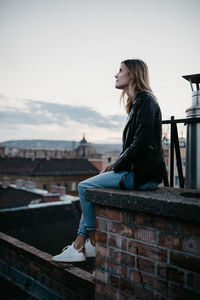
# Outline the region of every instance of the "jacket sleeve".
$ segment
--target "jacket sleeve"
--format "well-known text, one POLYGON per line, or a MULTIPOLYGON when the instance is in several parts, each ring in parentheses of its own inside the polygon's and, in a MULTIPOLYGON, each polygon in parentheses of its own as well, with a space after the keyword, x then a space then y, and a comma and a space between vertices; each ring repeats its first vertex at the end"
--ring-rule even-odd
POLYGON ((138 109, 136 113, 136 128, 132 143, 131 144, 119 157, 113 164, 113 165, 112 169, 116 172, 120 172, 119 171, 128 169, 128 166, 130 166, 130 161, 132 162, 138 158, 143 153, 144 153, 148 146, 152 138, 153 133, 154 129, 155 117, 156 113, 156 109, 155 105, 151 99, 147 96, 142 99, 142 100, 138 109))

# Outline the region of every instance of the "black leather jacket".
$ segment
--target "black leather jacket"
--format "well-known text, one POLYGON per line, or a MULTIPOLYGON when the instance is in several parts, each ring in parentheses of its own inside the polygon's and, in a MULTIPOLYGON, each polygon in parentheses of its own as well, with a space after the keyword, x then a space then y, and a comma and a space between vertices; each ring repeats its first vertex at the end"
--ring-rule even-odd
POLYGON ((136 189, 141 185, 147 182, 153 181, 158 183, 162 182, 164 164, 161 140, 162 136, 162 118, 160 108, 157 102, 152 95, 146 92, 140 92, 137 96, 129 114, 127 122, 124 128, 122 142, 123 140, 122 151, 118 159, 113 164, 112 169, 117 172, 125 170, 134 172, 134 185, 136 189))

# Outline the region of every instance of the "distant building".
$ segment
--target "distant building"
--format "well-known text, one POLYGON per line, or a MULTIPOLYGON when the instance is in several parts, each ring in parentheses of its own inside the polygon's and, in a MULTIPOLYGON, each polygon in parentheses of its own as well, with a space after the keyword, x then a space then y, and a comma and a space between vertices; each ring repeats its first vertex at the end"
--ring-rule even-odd
POLYGON ((73 145, 72 150, 60 149, 55 149, 51 148, 45 149, 36 148, 38 149, 26 148, 22 148, 18 149, 1 146, 0 147, 0 157, 11 157, 32 158, 57 158, 61 159, 68 158, 78 158, 101 157, 101 154, 96 153, 96 149, 93 147, 91 143, 88 143, 86 139, 84 134, 83 133, 83 137, 79 143, 78 147, 76 149, 73 141, 73 145))
POLYGON ((60 194, 56 193, 49 193, 46 191, 33 188, 34 189, 29 189, 24 187, 20 187, 20 188, 16 185, 9 185, 7 186, 3 185, 1 186, 0 187, 0 209, 10 208, 15 207, 26 206, 31 204, 35 204, 51 202, 60 201, 60 194))
POLYGON ((21 179, 22 180, 35 182, 37 188, 46 190, 51 191, 52 186, 60 186, 65 187, 65 192, 72 195, 78 195, 77 188, 79 182, 85 179, 98 174, 99 172, 95 166, 86 159, 79 159, 81 158, 73 159, 40 159, 22 158, 14 157, 12 158, 0 158, 0 182, 5 181, 5 177, 7 177, 7 184, 10 183, 15 184, 17 180, 21 179))
MULTIPOLYGON (((108 165, 111 161, 115 160, 119 153, 119 151, 114 151, 110 153, 103 154, 97 153, 95 147, 85 139, 85 134, 83 134, 83 138, 80 141, 77 147, 75 147, 75 142, 72 142, 72 150, 68 150, 59 148, 58 149, 50 148, 46 149, 38 148, 22 148, 18 149, 1 146, 0 149, 0 157, 5 158, 17 157, 24 158, 38 159, 40 158, 53 159, 82 158, 87 159, 100 171, 108 165)), ((38 144, 37 143, 37 147, 42 145, 38 144)))

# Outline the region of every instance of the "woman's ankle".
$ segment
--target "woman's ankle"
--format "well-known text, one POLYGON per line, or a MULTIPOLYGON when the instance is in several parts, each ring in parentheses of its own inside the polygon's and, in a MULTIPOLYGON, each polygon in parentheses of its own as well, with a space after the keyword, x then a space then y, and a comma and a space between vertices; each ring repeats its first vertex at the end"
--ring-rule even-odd
POLYGON ((94 240, 92 240, 90 239, 91 244, 95 247, 96 245, 96 241, 94 240))
POLYGON ((96 246, 95 231, 90 231, 89 233, 89 237, 90 241, 93 246, 96 246))
POLYGON ((81 249, 84 245, 86 240, 87 239, 83 237, 78 235, 75 241, 74 242, 74 248, 77 250, 81 249))

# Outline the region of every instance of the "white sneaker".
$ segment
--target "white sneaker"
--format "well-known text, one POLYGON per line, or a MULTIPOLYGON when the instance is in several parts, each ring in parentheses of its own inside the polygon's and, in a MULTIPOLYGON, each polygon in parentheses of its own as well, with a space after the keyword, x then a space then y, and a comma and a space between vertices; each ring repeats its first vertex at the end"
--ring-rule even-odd
POLYGON ((90 239, 87 239, 85 243, 85 253, 86 257, 96 257, 96 247, 92 245, 90 239))
POLYGON ((54 260, 52 261, 61 262, 76 262, 85 261, 86 259, 86 257, 84 247, 78 250, 74 248, 74 243, 73 241, 72 245, 67 246, 63 249, 61 254, 57 255, 52 258, 54 260))

